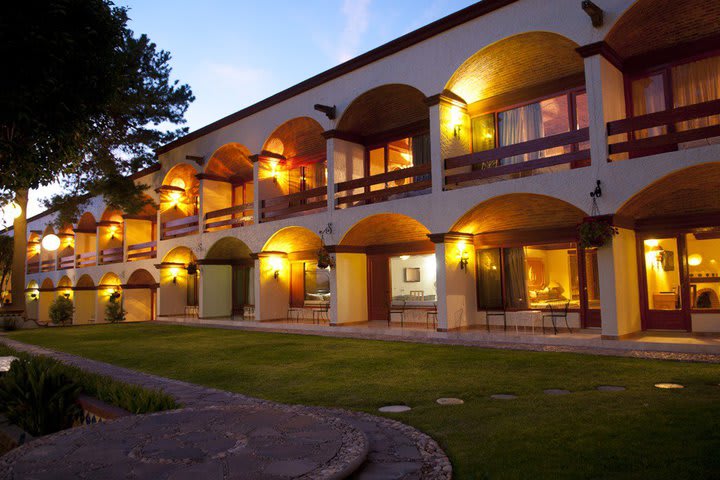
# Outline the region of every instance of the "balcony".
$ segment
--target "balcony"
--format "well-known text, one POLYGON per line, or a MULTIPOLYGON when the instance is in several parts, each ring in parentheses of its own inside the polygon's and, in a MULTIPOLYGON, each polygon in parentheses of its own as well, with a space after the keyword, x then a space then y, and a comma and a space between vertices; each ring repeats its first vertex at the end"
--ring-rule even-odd
POLYGON ((27 274, 35 274, 40 272, 40 264, 36 261, 32 261, 32 263, 30 262, 27 263, 27 274))
POLYGON ((253 223, 253 203, 245 203, 247 204, 237 205, 231 207, 220 209, 206 213, 204 219, 204 231, 209 232, 229 228, 233 228, 241 226, 248 225, 253 223))
POLYGON ((114 248, 102 249, 99 253, 99 264, 101 265, 119 263, 123 262, 123 251, 122 247, 116 247, 114 248))
POLYGON ((96 252, 87 252, 81 253, 76 255, 76 268, 81 268, 95 266, 96 264, 96 252))
POLYGON ((608 123, 607 129, 610 140, 609 151, 612 159, 618 159, 621 154, 633 158, 645 156, 667 151, 672 151, 692 147, 692 142, 705 140, 720 136, 720 124, 708 125, 715 122, 697 120, 716 115, 720 115, 720 100, 709 101, 615 121, 608 123), (621 136, 620 140, 616 139, 621 136))
POLYGON ((199 221, 198 215, 193 215, 162 223, 161 228, 161 239, 164 240, 181 237, 198 233, 199 221))
POLYGON ((582 165, 590 160, 589 142, 589 128, 581 129, 493 149, 450 158, 445 160, 445 189, 460 186, 472 182, 513 178, 535 174, 541 169, 559 166, 567 166, 571 168, 578 165, 582 165), (540 158, 512 163, 503 164, 504 160, 521 155, 536 156, 540 158), (548 150, 552 151, 558 149, 565 152, 544 157, 548 150))
POLYGON ((260 222, 263 222, 282 219, 295 216, 301 213, 319 209, 323 209, 327 207, 327 186, 322 186, 279 197, 261 200, 260 222))
POLYGON ((152 241, 139 244, 129 245, 127 249, 127 261, 129 262, 141 260, 153 259, 157 257, 157 242, 152 241))
POLYGON ((386 201, 420 192, 431 188, 432 183, 430 178, 431 164, 424 164, 389 172, 346 181, 336 184, 336 194, 335 198, 336 208, 342 208, 386 201))
POLYGON ((40 271, 43 272, 47 272, 54 271, 55 269, 55 262, 52 258, 47 260, 43 260, 40 265, 40 271))
POLYGON ((75 264, 75 255, 73 254, 63 256, 58 256, 57 270, 65 270, 74 268, 75 264))

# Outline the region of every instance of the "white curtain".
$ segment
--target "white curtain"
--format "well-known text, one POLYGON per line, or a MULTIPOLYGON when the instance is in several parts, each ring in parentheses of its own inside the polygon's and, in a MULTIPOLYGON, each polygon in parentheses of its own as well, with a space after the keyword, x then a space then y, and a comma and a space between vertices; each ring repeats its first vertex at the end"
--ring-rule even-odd
MULTIPOLYGON (((672 69, 673 94, 675 107, 680 107, 720 99, 720 56, 677 66, 672 69)), ((700 118, 679 123, 676 128, 680 131, 716 125, 720 124, 720 114, 710 117, 700 118)))
MULTIPOLYGON (((499 137, 499 143, 501 147, 533 140, 544 136, 543 127, 541 105, 538 103, 528 105, 500 113, 498 117, 500 134, 499 137)), ((542 155, 535 153, 530 153, 528 154, 518 155, 502 159, 501 165, 513 164, 536 159, 542 155)))
MULTIPOLYGON (((663 76, 659 74, 635 80, 632 85, 633 116, 640 116, 665 110, 665 100, 663 76)), ((666 133, 666 127, 660 126, 648 129, 635 131, 635 136, 637 139, 660 135, 666 133)))

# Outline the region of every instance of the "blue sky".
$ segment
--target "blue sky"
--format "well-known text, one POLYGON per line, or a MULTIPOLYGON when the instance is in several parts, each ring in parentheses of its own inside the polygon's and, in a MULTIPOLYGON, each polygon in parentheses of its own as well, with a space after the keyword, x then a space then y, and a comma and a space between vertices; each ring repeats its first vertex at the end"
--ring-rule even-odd
MULTIPOLYGON (((194 130, 254 103, 301 81, 404 34, 474 3, 474 0, 277 0, 270 2, 251 0, 167 0, 116 0, 116 4, 129 7, 130 26, 137 34, 146 33, 160 48, 172 52, 173 77, 190 85, 196 97, 186 116, 190 130, 194 130)), ((31 192, 31 201, 27 212, 31 216, 42 211, 37 192, 31 192)))

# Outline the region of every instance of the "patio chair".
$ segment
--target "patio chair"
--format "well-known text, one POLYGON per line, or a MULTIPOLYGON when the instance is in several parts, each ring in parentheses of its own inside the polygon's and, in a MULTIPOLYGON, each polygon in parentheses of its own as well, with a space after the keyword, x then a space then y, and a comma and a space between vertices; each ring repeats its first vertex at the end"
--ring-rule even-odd
POLYGON ((489 333, 490 329, 490 325, 489 323, 490 317, 503 317, 503 322, 504 330, 507 331, 507 318, 506 309, 504 305, 501 309, 492 309, 486 310, 486 328, 489 333))
POLYGON ((564 319, 569 332, 572 333, 572 331, 569 326, 568 319, 568 313, 570 301, 567 301, 564 307, 559 309, 555 307, 550 303, 547 304, 548 310, 543 314, 542 319, 542 327, 544 332, 545 319, 549 317, 553 326, 554 334, 557 334, 557 330, 556 319, 564 319))
POLYGON ((392 315, 394 313, 400 314, 401 322, 401 326, 404 326, 404 319, 406 307, 406 302, 404 299, 401 304, 394 304, 391 302, 388 303, 388 327, 391 325, 392 315))
POLYGON ((302 312, 303 308, 290 306, 287 311, 287 319, 289 320, 293 320, 293 315, 295 315, 295 319, 296 323, 298 323, 301 317, 302 312))
POLYGON ((325 302, 314 307, 312 311, 313 317, 313 322, 317 322, 319 325, 324 315, 325 319, 329 321, 329 316, 328 314, 330 306, 330 302, 325 302))
POLYGON ((429 320, 431 316, 433 319, 433 328, 436 328, 437 318, 437 303, 435 302, 433 307, 426 312, 426 328, 428 328, 429 324, 429 320))

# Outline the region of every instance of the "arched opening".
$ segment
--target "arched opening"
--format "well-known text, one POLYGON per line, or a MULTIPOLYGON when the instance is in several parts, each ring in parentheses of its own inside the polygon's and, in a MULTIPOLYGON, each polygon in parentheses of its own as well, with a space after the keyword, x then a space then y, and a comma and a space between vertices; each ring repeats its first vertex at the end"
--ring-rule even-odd
MULTIPOLYGON (((42 240, 41 239, 40 268, 40 272, 49 272, 55 270, 55 264, 56 266, 55 258, 56 252, 45 249, 42 244, 42 240)), ((50 235, 55 235, 52 225, 47 225, 42 234, 42 239, 50 235)))
POLYGON ((157 207, 149 197, 146 197, 147 203, 143 209, 138 214, 132 215, 123 215, 125 242, 127 245, 127 262, 157 258, 157 207))
MULTIPOLYGON (((85 274, 78 279, 74 288, 74 302, 75 310, 73 324, 86 324, 95 323, 96 319, 96 299, 98 295, 95 283, 89 275, 85 274)), ((100 319, 105 318, 101 316, 100 319)))
POLYGON ((198 216, 199 182, 195 168, 188 164, 178 164, 171 168, 166 175, 161 186, 156 190, 160 196, 161 239, 177 238, 198 233, 198 216))
POLYGON ((40 231, 31 231, 28 238, 26 259, 27 271, 28 274, 39 273, 40 269, 41 248, 40 241, 40 231))
POLYGON ((205 231, 212 231, 245 225, 253 223, 253 199, 254 195, 253 172, 253 166, 250 160, 250 152, 245 146, 238 143, 229 143, 216 150, 210 158, 203 174, 198 177, 202 180, 203 195, 204 225, 205 231))
POLYGON ((279 126, 265 141, 262 152, 259 156, 259 183, 261 203, 261 220, 266 221, 279 219, 319 210, 327 207, 327 183, 326 140, 323 136, 323 129, 317 121, 308 117, 300 117, 288 121, 279 126))
POLYGON ((674 172, 654 182, 633 196, 618 209, 617 216, 623 224, 633 225, 637 240, 637 255, 639 259, 640 302, 643 314, 643 329, 675 329, 691 331, 720 331, 720 325, 711 314, 717 310, 707 300, 712 294, 701 296, 700 292, 712 291, 720 296, 720 163, 714 162, 694 166, 674 172))
POLYGON ((39 317, 38 316, 39 311, 38 307, 39 301, 39 286, 37 282, 33 280, 29 282, 27 286, 25 291, 26 299, 26 314, 28 319, 37 321, 39 317))
POLYGON ((68 276, 64 275, 58 283, 56 290, 56 296, 59 297, 61 296, 73 300, 73 295, 72 282, 68 276))
MULTIPOLYGON (((312 318, 312 309, 320 310, 329 305, 331 292, 327 270, 318 268, 318 252, 321 247, 321 239, 317 234, 304 227, 293 226, 284 228, 275 233, 265 244, 260 254, 258 253, 260 286, 259 293, 260 320, 291 318, 294 314, 296 319, 312 318)), ((323 312, 327 316, 327 308, 323 312)))
POLYGON ((678 2, 671 0, 638 0, 618 20, 604 39, 621 61, 626 86, 625 99, 628 117, 644 117, 642 122, 611 122, 609 132, 624 136, 619 143, 610 146, 611 159, 623 159, 627 155, 634 157, 719 143, 720 107, 716 104, 720 97, 720 23, 720 5, 716 2, 693 0, 678 2))
POLYGON ((401 214, 383 213, 368 217, 360 221, 346 232, 336 250, 338 293, 338 316, 348 322, 365 321, 384 321, 391 325, 395 323, 425 323, 425 310, 437 301, 436 268, 435 248, 428 238, 429 230, 419 221, 401 214), (400 307, 406 311, 393 314, 400 307))
POLYGON ((61 241, 60 247, 57 252, 57 262, 58 270, 72 269, 75 265, 75 237, 72 225, 66 225, 59 230, 58 235, 61 241))
POLYGON ((38 294, 38 322, 43 323, 50 323, 49 308, 56 296, 53 282, 49 277, 43 280, 40 286, 38 294))
POLYGON ((87 267, 96 265, 97 233, 97 223, 95 217, 89 212, 84 212, 81 216, 75 229, 75 244, 76 266, 78 268, 87 267))
POLYGON ((96 322, 104 322, 108 321, 106 311, 108 305, 112 298, 114 298, 122 304, 124 297, 120 278, 117 274, 110 272, 103 275, 97 287, 97 297, 95 317, 96 322))
POLYGON ((583 60, 576 51, 577 43, 555 33, 535 31, 512 36, 482 48, 460 65, 446 85, 440 108, 442 134, 445 141, 446 174, 445 183, 448 187, 494 181, 589 165, 589 122, 583 60))
POLYGON ((199 261, 201 278, 202 296, 200 316, 204 318, 219 317, 229 317, 233 315, 245 316, 247 311, 248 315, 254 306, 254 262, 251 258, 249 247, 239 239, 232 237, 226 237, 217 241, 208 251, 204 259, 199 261))
POLYGON ((124 256, 123 247, 124 225, 122 212, 115 209, 107 208, 102 215, 101 220, 97 225, 98 246, 99 250, 98 255, 98 260, 100 265, 118 263, 122 262, 124 256))
POLYGON ((126 317, 128 321, 142 321, 155 320, 155 314, 156 294, 158 285, 151 273, 144 269, 138 269, 131 274, 123 288, 124 293, 123 306, 126 311, 126 317))
POLYGON ((428 192, 431 187, 430 168, 429 112, 423 93, 411 86, 400 84, 391 84, 377 87, 360 95, 348 106, 338 124, 337 130, 331 133, 336 138, 335 155, 335 186, 338 207, 343 208, 428 192))
POLYGON ((586 213, 575 206, 557 198, 536 194, 518 193, 494 197, 473 207, 456 222, 451 231, 465 234, 460 241, 448 247, 447 258, 453 263, 463 256, 476 265, 467 271, 475 271, 478 324, 487 319, 487 325, 496 324, 505 325, 508 318, 491 314, 498 311, 513 316, 533 314, 524 312, 544 311, 552 308, 561 311, 568 310, 568 321, 571 326, 600 327, 600 299, 597 249, 582 249, 577 244, 577 226, 585 219, 586 213), (467 245, 470 238, 473 245, 467 245), (486 316, 489 311, 492 317, 486 316))
POLYGON ((160 298, 158 316, 182 316, 188 314, 197 314, 199 304, 198 291, 198 276, 197 259, 194 253, 187 247, 176 247, 164 256, 162 263, 157 266, 160 272, 159 291, 160 298))

